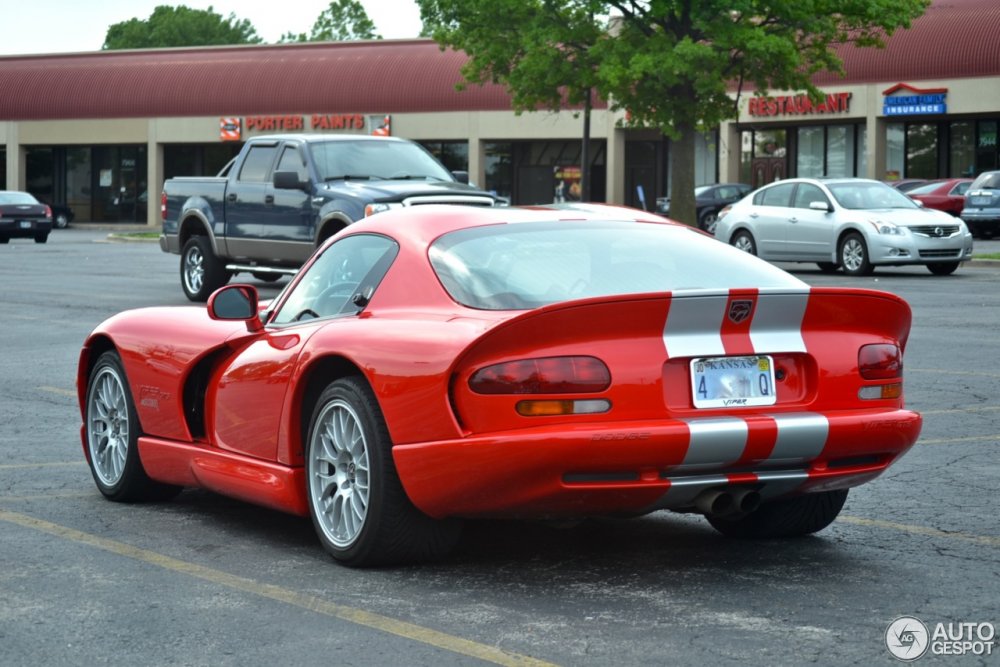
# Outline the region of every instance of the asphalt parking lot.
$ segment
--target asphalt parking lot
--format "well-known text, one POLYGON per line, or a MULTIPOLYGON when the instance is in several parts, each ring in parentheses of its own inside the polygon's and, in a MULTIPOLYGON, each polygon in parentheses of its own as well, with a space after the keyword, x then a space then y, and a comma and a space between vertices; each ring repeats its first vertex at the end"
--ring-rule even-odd
MULTIPOLYGON (((1000 521, 997 517, 1000 449, 1000 263, 976 261, 949 277, 935 277, 922 267, 886 269, 862 280, 820 273, 813 265, 784 265, 809 284, 859 286, 889 290, 909 300, 915 315, 905 362, 908 405, 925 415, 919 444, 882 478, 852 491, 840 519, 815 537, 781 542, 744 542, 722 539, 701 518, 660 513, 634 520, 598 520, 569 524, 484 522, 470 523, 454 556, 432 565, 357 571, 338 566, 321 550, 309 522, 191 489, 167 504, 120 505, 107 502, 97 492, 83 458, 73 376, 80 344, 95 324, 121 309, 154 305, 189 305, 178 285, 178 257, 161 253, 155 243, 109 243, 105 231, 74 228, 54 232, 45 246, 18 239, 0 247, 3 317, 0 373, 0 665, 146 664, 151 665, 439 665, 892 664, 884 633, 895 618, 912 615, 927 624, 1000 624, 1000 521)), ((1000 647, 991 654, 925 656, 933 664, 998 664, 1000 647)), ((977 252, 1000 252, 1000 241, 977 242, 977 252)), ((281 287, 256 283, 266 298, 281 287)))

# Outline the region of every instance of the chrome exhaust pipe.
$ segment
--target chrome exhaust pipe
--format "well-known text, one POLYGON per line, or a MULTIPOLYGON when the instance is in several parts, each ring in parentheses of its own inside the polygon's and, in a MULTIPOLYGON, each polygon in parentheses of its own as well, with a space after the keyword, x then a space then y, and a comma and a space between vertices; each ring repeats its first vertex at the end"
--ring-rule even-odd
POLYGON ((738 489, 733 494, 733 499, 734 511, 745 514, 752 512, 760 506, 761 502, 760 494, 755 489, 738 489))
POLYGON ((735 510, 735 506, 733 497, 728 491, 716 489, 709 489, 699 494, 695 500, 695 505, 699 511, 706 515, 717 516, 723 516, 731 513, 735 510))

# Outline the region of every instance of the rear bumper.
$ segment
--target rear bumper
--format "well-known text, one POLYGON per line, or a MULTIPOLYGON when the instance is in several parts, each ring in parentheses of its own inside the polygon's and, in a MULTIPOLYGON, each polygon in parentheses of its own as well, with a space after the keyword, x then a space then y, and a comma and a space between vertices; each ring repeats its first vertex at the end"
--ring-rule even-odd
POLYGON ((52 220, 35 220, 6 220, 0 221, 0 235, 9 238, 33 238, 39 234, 47 234, 52 231, 53 225, 52 220))
POLYGON ((160 249, 164 252, 175 254, 180 254, 179 239, 176 235, 171 235, 161 234, 159 238, 159 243, 160 249))
POLYGON ((765 500, 784 495, 857 486, 878 476, 917 441, 922 423, 920 415, 905 409, 842 411, 826 415, 807 413, 721 418, 557 426, 473 436, 456 440, 399 445, 392 450, 400 478, 413 503, 430 516, 575 516, 692 508, 696 496, 706 489, 735 484, 753 486, 765 500))

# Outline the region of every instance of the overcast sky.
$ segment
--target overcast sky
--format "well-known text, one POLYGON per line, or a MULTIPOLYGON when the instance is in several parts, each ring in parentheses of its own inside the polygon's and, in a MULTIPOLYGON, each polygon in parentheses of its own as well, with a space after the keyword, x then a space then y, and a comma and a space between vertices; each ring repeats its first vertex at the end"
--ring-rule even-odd
MULTIPOLYGON (((274 43, 286 32, 308 33, 317 17, 330 4, 329 0, 73 0, 0 0, 0 55, 89 51, 99 51, 109 25, 134 18, 147 19, 158 5, 185 5, 192 8, 205 9, 211 6, 215 12, 227 18, 231 12, 239 19, 248 19, 265 42, 274 43)), ((419 11, 414 0, 361 0, 378 33, 387 39, 409 38, 418 36, 421 26, 419 11)))

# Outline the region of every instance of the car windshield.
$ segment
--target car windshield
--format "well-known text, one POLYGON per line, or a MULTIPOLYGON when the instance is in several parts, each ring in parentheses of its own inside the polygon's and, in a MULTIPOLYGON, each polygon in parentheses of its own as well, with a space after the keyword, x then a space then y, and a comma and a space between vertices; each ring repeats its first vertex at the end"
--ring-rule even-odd
POLYGON ((38 205, 39 203, 33 196, 27 193, 19 192, 0 192, 0 204, 7 205, 38 205))
POLYGON ((630 221, 598 221, 573 223, 558 222, 521 223, 472 228, 446 234, 434 242, 428 251, 432 266, 451 298, 469 307, 490 310, 527 309, 567 300, 623 294, 673 291, 692 289, 771 288, 802 288, 805 284, 777 267, 683 227, 630 221))
POLYGON ((1000 171, 996 172, 987 172, 979 175, 972 184, 969 189, 971 190, 986 189, 1000 189, 1000 171))
POLYGON ((317 142, 308 144, 321 180, 354 179, 425 179, 439 181, 454 181, 453 176, 428 152, 418 144, 402 141, 385 141, 366 139, 317 142))
POLYGON ((942 186, 943 181, 936 181, 921 186, 908 191, 907 195, 919 195, 930 194, 942 186))
POLYGON ((918 204, 907 196, 896 189, 877 181, 828 183, 827 186, 841 207, 853 210, 890 209, 898 208, 907 209, 919 208, 918 204))

